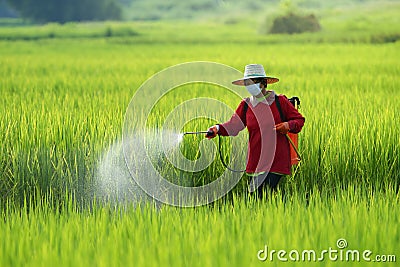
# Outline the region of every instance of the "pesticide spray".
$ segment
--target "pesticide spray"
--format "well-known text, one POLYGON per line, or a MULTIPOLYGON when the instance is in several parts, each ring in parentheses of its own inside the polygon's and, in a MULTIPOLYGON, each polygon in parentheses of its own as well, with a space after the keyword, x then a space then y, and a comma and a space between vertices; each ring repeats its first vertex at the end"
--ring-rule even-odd
MULTIPOLYGON (((124 205, 131 204, 136 205, 140 203, 148 203, 153 201, 135 182, 131 177, 126 165, 122 150, 122 141, 117 141, 107 148, 103 153, 97 165, 94 184, 94 195, 97 201, 101 203, 109 203, 112 205, 124 205)), ((131 142, 136 142, 133 138, 131 142)))
MULTIPOLYGON (((127 167, 123 152, 123 142, 119 140, 110 145, 102 154, 97 165, 94 180, 94 184, 93 193, 97 201, 101 203, 109 203, 113 205, 121 205, 132 204, 135 206, 139 204, 146 204, 150 203, 159 208, 162 205, 146 193, 135 181, 132 177, 127 167)), ((163 131, 164 141, 161 143, 160 133, 146 133, 138 134, 134 137, 124 141, 129 143, 131 147, 135 147, 135 152, 141 157, 149 156, 161 160, 160 156, 164 150, 167 152, 176 148, 183 139, 183 135, 179 133, 175 133, 171 131, 163 131), (151 153, 142 149, 140 144, 144 142, 144 134, 148 144, 151 148, 151 153)), ((149 174, 146 168, 139 168, 135 171, 140 175, 145 177, 149 174)))

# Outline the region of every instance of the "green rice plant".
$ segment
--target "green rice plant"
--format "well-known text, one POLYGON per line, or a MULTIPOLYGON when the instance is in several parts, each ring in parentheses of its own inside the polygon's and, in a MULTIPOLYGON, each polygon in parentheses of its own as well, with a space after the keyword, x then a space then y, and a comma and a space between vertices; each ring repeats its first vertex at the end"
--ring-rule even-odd
MULTIPOLYGON (((155 50, 163 49, 164 45, 140 46, 136 49, 112 43, 91 42, 81 43, 70 40, 68 45, 58 41, 39 43, 16 43, 12 46, 1 44, 4 55, 1 63, 3 76, 1 86, 3 97, 1 129, 2 135, 2 195, 4 199, 14 199, 22 205, 24 195, 38 188, 44 192, 50 190, 61 199, 66 189, 83 195, 92 185, 95 165, 102 151, 120 136, 126 106, 141 82, 154 73, 170 65, 196 59, 195 54, 203 53, 206 58, 226 63, 231 59, 236 59, 229 64, 240 69, 250 60, 242 56, 241 46, 233 46, 221 56, 225 46, 212 44, 205 52, 203 48, 193 47, 190 53, 168 48, 163 55, 163 60, 148 57, 155 50), (76 53, 86 53, 85 62, 75 57, 76 53)), ((307 192, 316 186, 320 190, 329 192, 345 188, 350 184, 381 190, 389 186, 398 187, 399 163, 397 105, 399 97, 397 90, 397 45, 374 46, 314 45, 300 47, 293 45, 281 46, 261 46, 249 43, 248 50, 258 49, 261 54, 273 55, 271 63, 265 63, 268 72, 281 78, 280 83, 270 88, 290 96, 297 95, 302 99, 301 112, 306 116, 306 125, 300 135, 300 148, 304 159, 294 177, 287 177, 287 190, 295 191, 301 188, 307 192), (388 96, 394 104, 388 105, 388 96)), ((198 84, 191 88, 187 87, 177 88, 159 100, 152 114, 147 119, 149 125, 161 127, 167 115, 182 101, 200 97, 211 97, 226 103, 234 110, 241 100, 210 85, 198 84)), ((231 113, 222 113, 215 109, 215 121, 194 121, 181 130, 206 130, 211 124, 229 119, 231 113)), ((213 179, 224 170, 218 159, 210 169, 198 175, 206 182, 213 179)), ((197 156, 198 139, 188 139, 180 146, 188 158, 197 156)), ((229 154, 229 138, 224 138, 224 152, 229 154)))
MULTIPOLYGON (((339 194, 336 199, 324 196, 314 195, 306 202, 300 194, 295 193, 283 202, 280 193, 262 201, 235 197, 231 204, 185 209, 166 206, 158 210, 149 204, 135 208, 131 206, 115 208, 108 206, 93 206, 91 211, 78 211, 71 199, 66 196, 62 211, 55 213, 45 200, 28 214, 29 206, 25 206, 22 210, 10 208, 2 212, 6 219, 6 223, 0 226, 2 240, 0 253, 2 265, 22 266, 40 266, 54 263, 65 266, 76 265, 93 265, 178 266, 231 265, 236 266, 266 264, 278 266, 283 263, 276 258, 267 258, 264 263, 258 259, 257 254, 267 246, 269 250, 315 250, 319 259, 321 250, 332 248, 340 251, 335 243, 342 237, 347 241, 347 249, 363 251, 370 250, 376 255, 396 255, 395 249, 399 235, 397 225, 399 220, 398 197, 393 190, 382 194, 370 195, 354 185, 345 194, 339 194), (386 231, 381 231, 384 223, 386 231)), ((295 262, 291 260, 285 264, 312 264, 320 266, 333 266, 338 263, 355 266, 365 266, 366 260, 330 260, 327 254, 323 259, 295 262)), ((395 266, 395 262, 386 262, 385 265, 395 266)))
MULTIPOLYGON (((246 44, 228 44, 223 39, 211 44, 193 45, 170 43, 134 44, 117 42, 100 38, 83 41, 74 39, 58 39, 35 41, 0 41, 0 90, 2 94, 0 105, 0 203, 4 223, 0 225, 0 266, 85 265, 186 266, 225 265, 236 266, 265 264, 280 266, 282 262, 259 262, 256 254, 267 245, 271 249, 310 249, 321 250, 336 246, 337 239, 346 238, 350 249, 371 250, 376 254, 395 254, 399 238, 398 194, 400 166, 398 105, 399 97, 398 43, 379 45, 311 44, 299 46, 294 44, 264 45, 255 40, 247 40, 246 44), (265 200, 257 200, 247 195, 245 180, 241 180, 233 192, 210 205, 194 208, 154 207, 154 203, 139 203, 102 204, 96 200, 96 169, 102 155, 121 137, 126 109, 137 88, 153 74, 175 64, 197 60, 207 60, 223 63, 242 70, 245 64, 252 62, 264 64, 268 73, 280 78, 280 82, 269 88, 289 96, 299 96, 302 102, 300 111, 307 119, 299 138, 303 160, 293 173, 282 181, 277 192, 265 200)), ((146 122, 151 130, 159 130, 169 113, 182 101, 208 96, 220 100, 234 110, 241 100, 224 90, 205 84, 189 84, 176 89, 159 100, 146 122)), ((225 170, 218 158, 204 171, 190 174, 179 170, 161 159, 157 168, 175 182, 191 186, 202 185, 218 177, 225 170)), ((200 118, 184 124, 182 130, 205 130, 212 124, 228 119, 232 113, 218 109, 213 111, 213 119, 200 118)), ((191 137, 184 140, 178 147, 188 159, 200 158, 199 145, 201 139, 191 137)), ((230 160, 232 138, 223 138, 224 160, 230 160)), ((314 265, 336 266, 337 262, 325 260, 314 265)), ((194 118, 203 112, 193 111, 194 118)), ((365 266, 364 261, 351 264, 365 266)))

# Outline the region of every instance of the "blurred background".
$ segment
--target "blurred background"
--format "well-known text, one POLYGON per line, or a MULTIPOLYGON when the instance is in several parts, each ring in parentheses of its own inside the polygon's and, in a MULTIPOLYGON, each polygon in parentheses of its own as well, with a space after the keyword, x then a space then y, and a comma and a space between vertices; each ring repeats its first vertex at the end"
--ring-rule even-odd
MULTIPOLYGON (((297 41, 336 42, 370 42, 377 43, 394 42, 400 38, 400 1, 392 0, 350 0, 328 1, 306 0, 210 0, 167 1, 155 0, 44 0, 0 0, 0 26, 14 26, 13 35, 7 30, 0 31, 0 39, 52 38, 56 37, 82 35, 93 36, 136 36, 141 39, 151 35, 151 40, 199 40, 210 41, 221 38, 232 41, 238 41, 244 38, 259 38, 263 40, 276 42, 283 39, 279 34, 288 34, 297 41), (25 29, 16 34, 18 26, 41 25, 40 28, 32 28, 30 32, 25 29), (197 26, 195 33, 189 26, 192 22, 197 26), (109 23, 99 26, 98 21, 106 21, 109 23), (308 34, 319 31, 318 35, 308 34), (86 22, 77 26, 76 22, 86 22), (296 33, 305 33, 299 37, 296 33), (218 31, 212 30, 218 27, 218 31)), ((282 40, 287 41, 287 36, 282 40)))

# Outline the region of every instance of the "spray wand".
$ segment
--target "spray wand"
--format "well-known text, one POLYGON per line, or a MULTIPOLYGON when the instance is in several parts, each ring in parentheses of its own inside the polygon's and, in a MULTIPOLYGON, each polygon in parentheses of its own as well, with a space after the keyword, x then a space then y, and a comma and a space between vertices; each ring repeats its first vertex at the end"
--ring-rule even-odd
POLYGON ((206 134, 208 135, 214 133, 211 131, 198 131, 196 132, 185 132, 181 135, 185 136, 183 135, 190 135, 188 134, 192 135, 201 134, 206 134))

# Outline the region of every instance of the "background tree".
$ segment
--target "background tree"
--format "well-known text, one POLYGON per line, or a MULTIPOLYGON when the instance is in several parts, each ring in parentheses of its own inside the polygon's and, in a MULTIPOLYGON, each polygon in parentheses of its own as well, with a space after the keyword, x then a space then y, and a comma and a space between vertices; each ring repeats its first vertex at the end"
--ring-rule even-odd
POLYGON ((280 16, 274 19, 273 24, 270 30, 270 33, 288 33, 288 34, 308 32, 313 32, 320 31, 321 27, 318 20, 315 15, 311 14, 306 16, 297 15, 297 14, 290 13, 284 16, 280 16))
POLYGON ((119 5, 115 0, 39 0, 7 0, 10 6, 16 10, 22 18, 34 21, 35 22, 59 22, 63 23, 69 21, 108 20, 106 19, 116 20, 121 19, 122 13, 121 7, 119 5))

